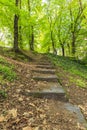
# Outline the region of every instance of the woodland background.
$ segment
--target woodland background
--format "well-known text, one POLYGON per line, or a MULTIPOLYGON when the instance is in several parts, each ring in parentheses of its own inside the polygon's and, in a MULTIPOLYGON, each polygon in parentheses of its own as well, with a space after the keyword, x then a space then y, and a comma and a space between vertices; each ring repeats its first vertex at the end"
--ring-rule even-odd
POLYGON ((59 55, 68 56, 72 56, 81 59, 86 59, 87 55, 87 1, 85 0, 34 0, 13 0, 0 0, 0 46, 9 47, 13 47, 16 53, 19 49, 30 50, 38 52, 46 52, 44 53, 51 52, 59 55))

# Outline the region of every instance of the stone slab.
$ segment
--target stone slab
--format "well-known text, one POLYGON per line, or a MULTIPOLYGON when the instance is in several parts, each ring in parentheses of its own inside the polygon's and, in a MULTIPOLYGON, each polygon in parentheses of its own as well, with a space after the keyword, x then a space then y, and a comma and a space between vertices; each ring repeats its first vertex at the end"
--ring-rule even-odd
POLYGON ((31 71, 33 71, 33 72, 45 74, 55 74, 55 70, 53 69, 35 69, 31 71))
POLYGON ((39 62, 36 64, 41 65, 51 65, 53 63, 45 61, 43 62, 39 62))
POLYGON ((87 127, 87 123, 79 107, 75 105, 73 105, 70 103, 66 103, 63 105, 65 106, 63 107, 71 112, 76 114, 78 122, 84 126, 86 129, 87 127))
MULTIPOLYGON (((29 92, 23 92, 21 93, 27 96, 31 96, 39 98, 45 98, 43 97, 48 98, 59 98, 60 101, 62 97, 62 100, 64 98, 65 98, 65 94, 63 93, 59 93, 55 92, 57 93, 53 92, 44 92, 36 91, 33 91, 29 92)), ((65 99, 64 99, 64 100, 65 100, 65 99)))
POLYGON ((65 92, 61 85, 56 83, 57 84, 53 83, 51 84, 47 83, 47 86, 43 87, 41 85, 41 89, 39 85, 39 87, 40 89, 33 90, 29 91, 30 90, 24 90, 26 91, 21 93, 25 95, 28 96, 32 96, 40 98, 45 98, 43 97, 48 98, 59 98, 59 100, 64 99, 65 101, 65 92))
POLYGON ((50 65, 36 65, 36 68, 43 68, 50 69, 54 69, 54 66, 50 65))
POLYGON ((37 81, 42 81, 53 82, 57 82, 58 80, 57 76, 55 75, 43 75, 39 76, 41 75, 35 75, 37 76, 33 76, 33 79, 37 81))

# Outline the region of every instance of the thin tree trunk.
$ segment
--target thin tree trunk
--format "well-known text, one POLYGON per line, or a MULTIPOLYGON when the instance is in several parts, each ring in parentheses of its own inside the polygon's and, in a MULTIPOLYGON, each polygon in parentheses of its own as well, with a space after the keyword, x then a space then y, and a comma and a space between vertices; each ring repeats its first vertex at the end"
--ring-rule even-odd
MULTIPOLYGON (((52 45, 53 53, 56 54, 57 54, 56 47, 55 49, 55 44, 53 36, 52 21, 52 20, 51 16, 48 15, 48 20, 50 28, 50 34, 52 45)), ((48 13, 48 9, 47 12, 48 13)), ((49 4, 50 4, 50 3, 49 2, 49 4)), ((49 8, 49 7, 48 6, 48 8, 49 8)))
POLYGON ((22 29, 21 24, 19 27, 19 45, 22 46, 22 35, 21 31, 22 29))
POLYGON ((33 26, 31 26, 32 34, 31 35, 30 48, 31 51, 34 51, 34 30, 33 26))
MULTIPOLYGON (((75 37, 76 27, 76 23, 73 24, 74 20, 73 22, 73 16, 71 8, 70 9, 70 10, 71 22, 72 20, 71 25, 71 32, 72 36, 71 49, 71 55, 74 56, 75 56, 75 37), (74 25, 74 30, 72 30, 73 28, 74 25)), ((77 19, 76 17, 76 21, 77 23, 77 19)))
POLYGON ((62 56, 65 56, 65 50, 64 45, 61 45, 62 51, 62 56))
POLYGON ((18 16, 16 14, 14 17, 14 51, 17 52, 19 50, 18 45, 18 16))
MULTIPOLYGON (((22 48, 22 28, 21 23, 21 19, 20 17, 20 21, 19 30, 19 44, 22 48)), ((20 1, 20 11, 22 7, 21 4, 21 0, 20 1)))
MULTIPOLYGON (((33 25, 30 25, 29 30, 29 47, 31 51, 34 51, 34 29, 33 25)), ((29 18, 31 18, 31 9, 30 0, 28 0, 28 8, 29 14, 29 18)))
POLYGON ((75 34, 73 32, 72 37, 72 45, 71 43, 72 49, 72 56, 75 56, 76 49, 75 44, 75 34))
POLYGON ((51 29, 51 39, 53 51, 54 54, 58 54, 57 53, 55 46, 54 40, 53 37, 53 33, 51 29))
MULTIPOLYGON (((18 15, 15 14, 14 19, 14 51, 17 52, 19 51, 18 44, 18 19, 19 21, 18 15)), ((20 1, 16 0, 16 5, 18 8, 18 2, 20 1)))
POLYGON ((70 54, 71 50, 70 52, 70 46, 71 45, 67 44, 69 56, 71 53, 70 54))

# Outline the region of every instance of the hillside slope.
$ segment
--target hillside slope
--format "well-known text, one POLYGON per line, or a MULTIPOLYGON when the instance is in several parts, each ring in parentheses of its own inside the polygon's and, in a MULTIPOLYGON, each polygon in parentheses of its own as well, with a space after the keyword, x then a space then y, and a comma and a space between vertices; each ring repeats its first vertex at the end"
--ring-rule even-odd
POLYGON ((78 79, 85 82, 86 85, 86 79, 82 80, 84 78, 80 76, 82 75, 73 74, 71 70, 70 73, 67 67, 71 64, 74 69, 76 65, 73 63, 73 65, 71 61, 72 60, 61 57, 49 55, 37 55, 37 60, 30 61, 28 58, 21 54, 19 54, 15 56, 13 52, 8 53, 7 51, 4 51, 5 55, 3 56, 2 57, 3 53, 0 54, 0 75, 1 73, 0 80, 0 129, 7 130, 15 130, 13 129, 20 130, 40 130, 38 129, 47 130, 45 129, 52 130, 59 130, 57 129, 65 130, 69 129, 70 130, 85 130, 84 128, 77 123, 75 117, 75 113, 71 114, 67 111, 63 111, 56 106, 59 105, 61 106, 62 102, 51 99, 47 99, 43 98, 42 99, 38 98, 30 97, 25 96, 20 93, 22 91, 27 90, 29 91, 35 88, 36 88, 37 83, 41 84, 40 83, 32 79, 33 75, 32 71, 35 67, 35 65, 40 58, 44 56, 44 58, 48 56, 55 65, 56 71, 56 73, 58 76, 59 81, 65 89, 68 97, 69 98, 69 102, 79 106, 83 112, 86 119, 87 119, 87 90, 86 86, 82 86, 83 83, 79 85, 76 81, 78 79), (56 114, 56 108, 54 111, 51 107, 53 103, 57 109, 58 112, 56 114), (51 109, 53 110, 49 111, 50 107, 51 109))

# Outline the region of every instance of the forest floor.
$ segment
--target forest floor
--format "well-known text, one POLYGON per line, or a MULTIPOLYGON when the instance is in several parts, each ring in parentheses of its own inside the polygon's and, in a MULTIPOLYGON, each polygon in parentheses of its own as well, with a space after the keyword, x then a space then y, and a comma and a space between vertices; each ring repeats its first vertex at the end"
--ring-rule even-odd
MULTIPOLYGON (((35 61, 38 61, 44 55, 38 54, 34 54, 31 56, 36 58, 32 61, 27 60, 29 59, 23 57, 22 55, 19 57, 13 57, 15 56, 10 54, 6 53, 1 53, 0 58, 4 59, 6 62, 4 63, 3 64, 3 59, 0 63, 4 66, 5 63, 10 67, 13 65, 14 66, 13 70, 15 71, 17 75, 16 79, 12 81, 8 81, 7 79, 1 79, 0 77, 0 89, 2 92, 0 96, 0 130, 87 130, 77 122, 75 113, 70 113, 69 111, 60 109, 61 108, 57 106, 62 106, 62 104, 65 103, 58 100, 43 98, 28 97, 28 96, 22 94, 21 91, 29 90, 29 91, 37 87, 38 81, 36 81, 32 78, 33 76, 32 70, 35 69, 35 61), (11 55, 11 57, 8 56, 11 55)), ((56 66, 56 73, 63 87, 64 87, 69 98, 69 102, 75 105, 78 105, 81 109, 83 113, 86 120, 87 120, 87 89, 76 86, 74 83, 70 82, 69 78, 71 75, 70 73, 66 72, 60 67, 56 66)), ((74 76, 73 78, 77 78, 77 75, 76 77, 74 76)))

